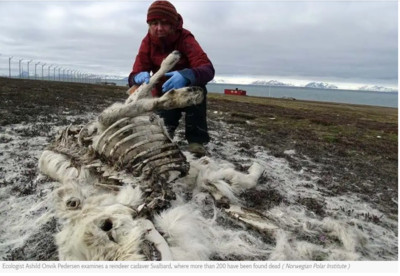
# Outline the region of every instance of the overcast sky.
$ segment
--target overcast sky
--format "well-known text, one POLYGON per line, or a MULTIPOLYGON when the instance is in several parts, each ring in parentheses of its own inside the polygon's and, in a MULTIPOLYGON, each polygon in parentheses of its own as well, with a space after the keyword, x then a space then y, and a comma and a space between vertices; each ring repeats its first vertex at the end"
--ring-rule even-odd
MULTIPOLYGON (((216 78, 229 77, 239 79, 254 78, 295 83, 299 82, 322 81, 336 84, 351 83, 397 87, 398 73, 398 1, 187 1, 172 1, 184 20, 184 27, 192 32, 213 63, 216 70, 216 78)), ((13 56, 11 68, 17 69, 19 59, 23 59, 22 64, 31 59, 30 72, 34 71, 34 63, 40 62, 100 75, 128 75, 140 44, 147 31, 146 14, 151 1, 0 1, 0 75, 8 75, 8 57, 13 56)))

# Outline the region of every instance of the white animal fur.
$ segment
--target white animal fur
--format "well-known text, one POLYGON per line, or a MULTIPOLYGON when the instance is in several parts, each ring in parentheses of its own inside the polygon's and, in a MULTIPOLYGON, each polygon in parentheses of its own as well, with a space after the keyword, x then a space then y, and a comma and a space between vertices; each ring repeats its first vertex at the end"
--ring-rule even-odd
MULTIPOLYGON (((144 260, 144 256, 140 254, 140 244, 146 239, 153 242, 162 255, 162 260, 208 260, 213 253, 218 252, 218 248, 214 244, 216 235, 215 231, 216 225, 213 219, 206 220, 200 213, 201 210, 187 204, 178 205, 155 216, 154 225, 148 220, 138 219, 132 219, 132 215, 139 209, 142 203, 141 193, 139 187, 134 189, 130 186, 125 186, 118 194, 102 193, 92 196, 88 190, 85 195, 81 186, 75 183, 70 183, 57 190, 59 198, 58 217, 64 219, 64 228, 56 237, 60 260, 144 260), (76 210, 65 208, 65 201, 72 199, 79 198, 83 207, 76 210), (101 230, 101 223, 106 220, 112 221, 114 227, 108 232, 101 230), (116 242, 110 240, 109 234, 116 242), (98 242, 94 242, 98 238, 98 242)), ((189 186, 195 189, 191 192, 208 190, 202 183, 206 183, 212 180, 224 181, 228 167, 233 165, 225 163, 221 167, 211 159, 206 162, 200 162, 192 161, 196 170, 191 170, 186 182, 189 186), (211 174, 206 174, 210 164, 213 164, 211 174), (190 184, 190 179, 196 181, 190 184)), ((232 170, 229 179, 235 179, 235 189, 231 189, 234 197, 234 191, 240 191, 240 180, 245 180, 244 185, 250 187, 257 183, 245 179, 246 174, 232 170)), ((253 250, 244 243, 238 246, 237 242, 229 245, 224 243, 225 248, 230 246, 238 252, 238 247, 248 254, 253 250)), ((248 169, 254 173, 248 178, 253 179, 260 171, 248 169)), ((220 191, 221 195, 229 196, 220 191)), ((225 186, 230 185, 225 182, 225 186)), ((254 165, 253 168, 260 166, 254 165)))
POLYGON ((42 154, 39 160, 39 166, 40 170, 43 174, 47 175, 51 178, 64 184, 68 179, 76 179, 79 177, 79 173, 78 169, 72 166, 69 158, 64 155, 60 154, 54 152, 49 150, 45 150, 42 154))
POLYGON ((193 194, 194 200, 189 203, 182 203, 179 199, 174 203, 172 207, 166 210, 159 215, 155 217, 154 223, 157 229, 162 232, 166 240, 170 247, 174 260, 197 261, 208 260, 213 256, 227 257, 227 252, 234 255, 257 256, 263 256, 270 252, 260 244, 260 242, 245 230, 234 230, 225 228, 219 225, 216 219, 220 210, 214 206, 214 215, 206 219, 200 212, 205 210, 201 202, 204 197, 209 197, 204 193, 193 194))
POLYGON ((142 218, 131 219, 136 215, 139 206, 142 202, 141 196, 142 194, 139 188, 134 189, 130 186, 125 186, 116 194, 105 193, 90 196, 84 194, 77 184, 72 183, 65 185, 56 191, 58 199, 59 205, 57 209, 57 214, 59 218, 63 219, 64 228, 56 236, 56 243, 59 249, 59 260, 145 260, 145 256, 140 253, 140 244, 145 240, 153 242, 161 253, 163 260, 170 260, 172 259, 169 247, 150 221, 142 218), (78 199, 83 203, 74 209, 65 208, 66 205, 62 203, 71 198, 78 199))
POLYGON ((235 170, 233 164, 220 160, 216 161, 206 156, 196 160, 192 160, 191 163, 189 175, 183 180, 187 182, 194 181, 197 189, 209 191, 213 196, 214 198, 218 200, 224 197, 228 198, 231 202, 238 203, 237 195, 247 189, 254 187, 265 170, 265 166, 264 166, 258 162, 254 162, 248 170, 248 173, 239 172, 235 170))

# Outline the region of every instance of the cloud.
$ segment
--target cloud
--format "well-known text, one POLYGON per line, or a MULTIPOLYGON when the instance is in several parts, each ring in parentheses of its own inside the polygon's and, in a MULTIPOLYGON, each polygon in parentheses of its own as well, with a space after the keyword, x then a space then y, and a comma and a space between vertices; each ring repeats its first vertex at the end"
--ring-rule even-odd
MULTIPOLYGON (((397 87, 398 66, 397 1, 177 1, 172 1, 184 19, 184 26, 192 31, 212 61, 218 75, 256 75, 306 78, 311 79, 332 79, 355 80, 368 83, 386 83, 397 87)), ((115 74, 128 75, 141 41, 147 31, 146 16, 149 1, 95 1, 17 2, 0 2, 0 53, 0 62, 4 62, 4 56, 11 55, 41 60, 68 66, 77 66, 81 70, 91 70, 97 74, 115 74)))

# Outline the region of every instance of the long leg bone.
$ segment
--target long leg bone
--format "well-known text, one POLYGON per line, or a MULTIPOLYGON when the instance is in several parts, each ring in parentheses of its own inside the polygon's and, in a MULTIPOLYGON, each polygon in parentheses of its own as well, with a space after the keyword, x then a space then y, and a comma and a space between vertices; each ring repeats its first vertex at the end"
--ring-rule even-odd
POLYGON ((130 94, 129 98, 127 99, 125 103, 128 104, 132 102, 136 102, 141 99, 143 98, 147 98, 151 97, 151 91, 155 86, 158 82, 159 79, 166 73, 172 69, 179 60, 180 59, 180 55, 178 51, 173 51, 172 53, 167 56, 167 57, 162 63, 159 70, 151 77, 148 84, 145 83, 140 86, 134 93, 130 93, 128 89, 128 94, 130 94))
POLYGON ((257 231, 271 235, 272 235, 280 228, 274 222, 265 215, 261 213, 251 209, 242 207, 237 205, 231 205, 228 209, 224 209, 225 214, 226 213, 235 219, 240 221, 253 228, 257 231))
POLYGON ((129 101, 124 104, 115 104, 107 109, 99 116, 99 120, 104 127, 110 126, 114 122, 125 117, 135 117, 147 112, 165 109, 169 109, 180 108, 192 105, 200 104, 203 98, 203 92, 201 88, 197 87, 183 87, 185 88, 175 89, 169 91, 159 98, 143 98, 136 101, 129 101))

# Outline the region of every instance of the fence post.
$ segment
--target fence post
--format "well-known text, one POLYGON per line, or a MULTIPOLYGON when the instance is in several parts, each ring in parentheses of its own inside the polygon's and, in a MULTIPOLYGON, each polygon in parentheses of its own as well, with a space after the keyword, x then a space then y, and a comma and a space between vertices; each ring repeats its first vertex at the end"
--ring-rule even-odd
POLYGON ((23 60, 24 59, 20 59, 19 62, 19 78, 22 78, 21 67, 21 63, 23 60))
POLYGON ((12 56, 10 57, 9 58, 9 78, 11 78, 11 59, 14 57, 12 56))
POLYGON ((29 67, 30 63, 34 60, 31 60, 27 62, 27 72, 28 76, 27 76, 29 80, 30 78, 30 68, 29 67))
POLYGON ((43 64, 42 65, 42 78, 41 78, 43 81, 44 77, 43 73, 44 67, 46 64, 47 63, 45 63, 43 64))

